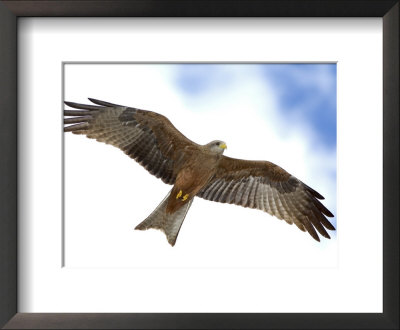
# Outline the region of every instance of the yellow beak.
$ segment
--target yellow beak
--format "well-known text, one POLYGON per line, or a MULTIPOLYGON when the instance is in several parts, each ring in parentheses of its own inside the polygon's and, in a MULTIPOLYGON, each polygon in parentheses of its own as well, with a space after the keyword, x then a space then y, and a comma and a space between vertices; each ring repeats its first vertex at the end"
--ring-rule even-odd
POLYGON ((224 143, 220 145, 220 148, 225 149, 227 149, 227 145, 224 143))

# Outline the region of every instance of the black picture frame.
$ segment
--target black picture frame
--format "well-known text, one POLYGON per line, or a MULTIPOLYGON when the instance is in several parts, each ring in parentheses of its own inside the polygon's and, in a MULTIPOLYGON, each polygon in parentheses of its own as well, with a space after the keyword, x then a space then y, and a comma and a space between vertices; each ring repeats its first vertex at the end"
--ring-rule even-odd
POLYGON ((39 1, 5 1, 0 1, 0 277, 0 325, 7 329, 62 329, 129 329, 133 328, 170 329, 241 329, 399 329, 399 140, 399 0, 248 0, 145 0, 39 1), (17 18, 25 16, 52 17, 112 16, 117 17, 382 17, 383 21, 383 168, 383 263, 383 313, 333 313, 247 314, 196 314, 98 313, 17 313, 17 228, 18 184, 17 173, 18 164, 17 153, 17 95, 18 91, 17 72, 17 18))

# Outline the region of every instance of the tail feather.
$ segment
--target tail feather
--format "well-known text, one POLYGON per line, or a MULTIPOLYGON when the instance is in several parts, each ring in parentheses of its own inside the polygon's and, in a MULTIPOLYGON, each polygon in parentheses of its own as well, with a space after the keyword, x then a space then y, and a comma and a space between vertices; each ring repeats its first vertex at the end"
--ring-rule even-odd
POLYGON ((180 229, 188 211, 193 201, 193 198, 182 207, 174 213, 168 214, 166 213, 166 209, 170 192, 168 194, 152 213, 142 222, 138 225, 137 225, 135 229, 140 230, 146 230, 152 228, 162 230, 165 234, 170 245, 174 246, 180 229))

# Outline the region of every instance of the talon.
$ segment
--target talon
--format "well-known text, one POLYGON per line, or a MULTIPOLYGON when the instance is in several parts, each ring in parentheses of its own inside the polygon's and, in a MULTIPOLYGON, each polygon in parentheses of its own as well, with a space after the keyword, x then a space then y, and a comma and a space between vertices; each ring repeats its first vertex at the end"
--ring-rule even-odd
POLYGON ((187 194, 183 196, 182 201, 188 200, 187 199, 189 196, 189 194, 187 194))
POLYGON ((182 190, 180 190, 176 197, 176 199, 179 199, 182 195, 182 190))

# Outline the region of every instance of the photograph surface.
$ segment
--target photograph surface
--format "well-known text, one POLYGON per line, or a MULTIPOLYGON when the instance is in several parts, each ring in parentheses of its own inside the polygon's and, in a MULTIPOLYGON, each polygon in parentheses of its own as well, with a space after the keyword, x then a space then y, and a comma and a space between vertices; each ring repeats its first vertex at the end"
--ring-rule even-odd
POLYGON ((161 267, 216 268, 277 267, 336 267, 337 256, 336 185, 336 63, 74 63, 64 63, 64 101, 71 102, 66 104, 66 127, 78 134, 64 133, 64 262, 66 267, 161 267), (200 161, 204 167, 194 175, 205 180, 198 188, 184 181, 182 189, 172 190, 175 198, 168 198, 177 174, 168 172, 168 157, 157 159, 164 153, 178 153, 189 148, 186 144, 178 148, 186 138, 198 145, 217 144, 216 150, 233 161, 224 167, 225 184, 210 174, 215 168, 204 157, 200 161), (184 205, 174 216, 175 223, 164 228, 148 215, 175 205, 184 205), (122 111, 98 119, 96 128, 86 131, 92 114, 102 108, 111 108, 113 104, 129 107, 126 113, 122 111), (296 219, 295 212, 307 212, 303 205, 314 208, 315 217, 329 219, 328 223, 305 221, 306 226, 296 219), (268 161, 271 166, 267 176, 260 181, 258 164, 249 168, 236 160, 268 161), (179 134, 172 152, 163 132, 169 124, 179 134), (131 109, 150 110, 162 116, 157 118, 144 117, 131 109), (110 121, 122 122, 125 132, 110 121), (129 132, 141 135, 130 141, 129 132), (166 142, 164 151, 155 147, 166 142), (156 227, 162 230, 134 230, 156 227), (267 188, 263 203, 262 186, 267 188), (89 105, 83 108, 75 103, 89 105))

